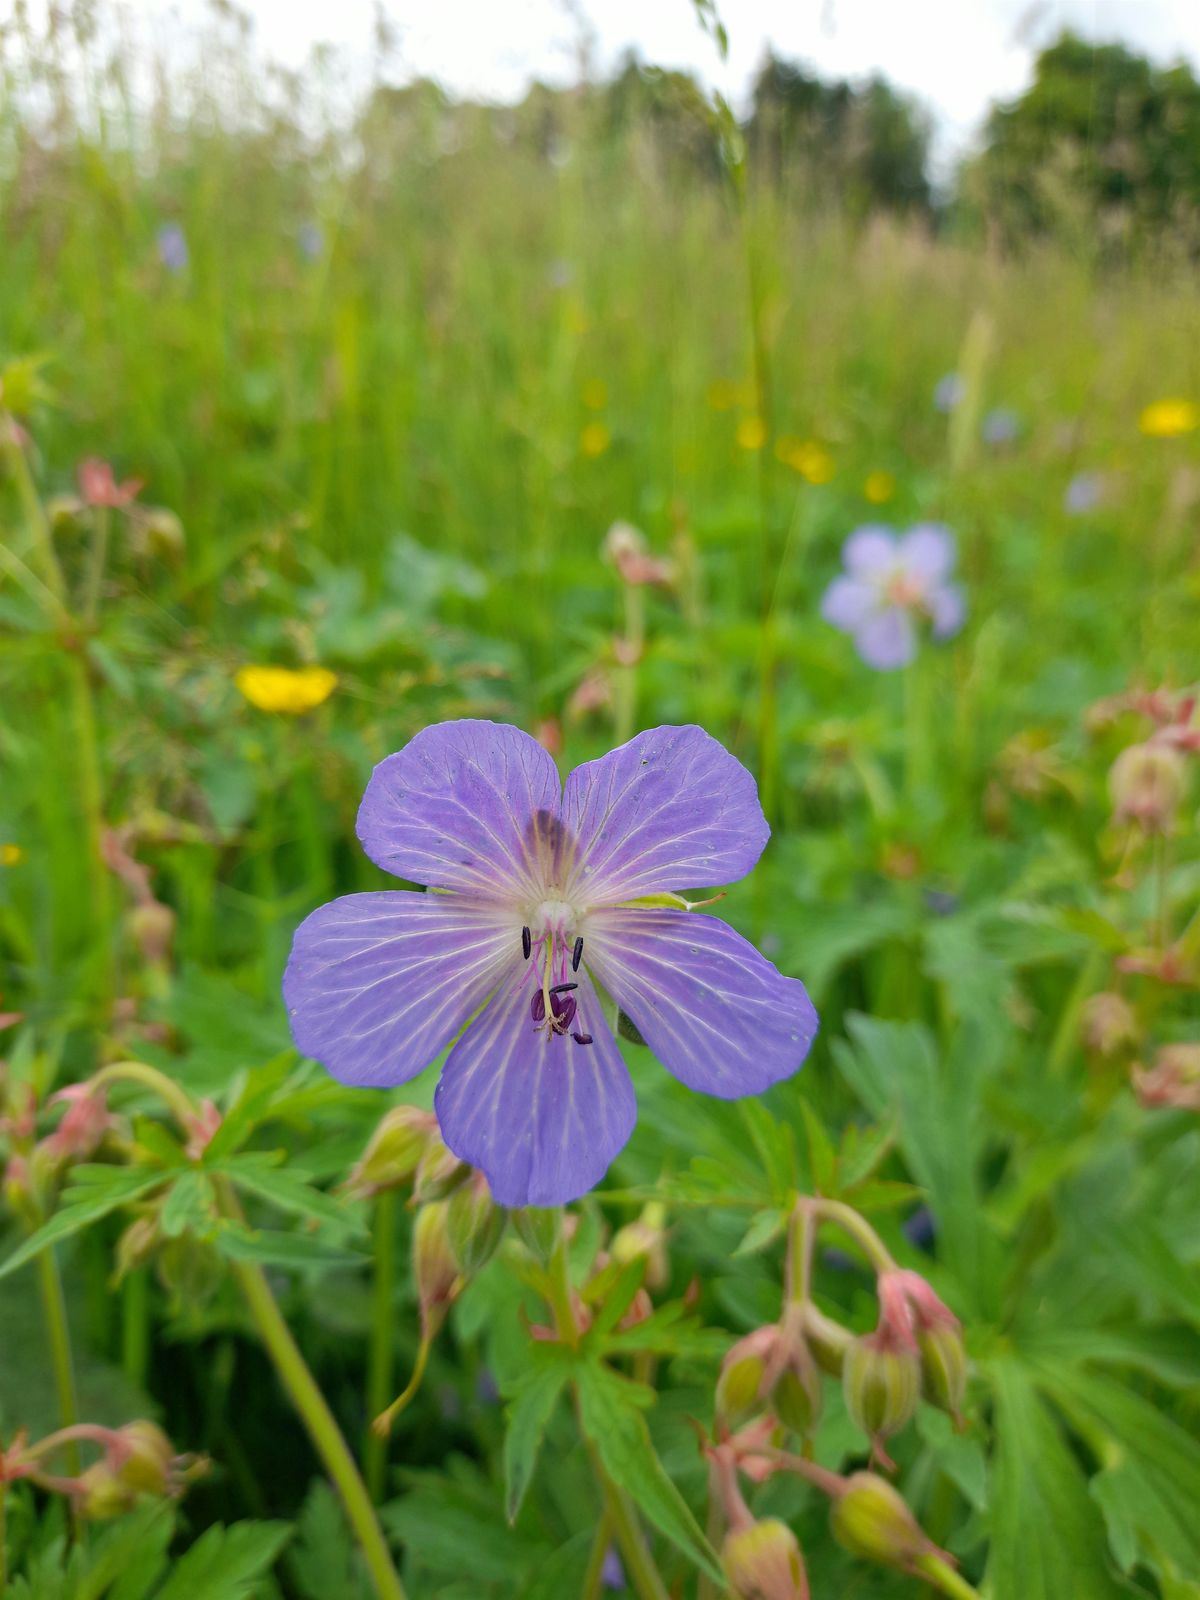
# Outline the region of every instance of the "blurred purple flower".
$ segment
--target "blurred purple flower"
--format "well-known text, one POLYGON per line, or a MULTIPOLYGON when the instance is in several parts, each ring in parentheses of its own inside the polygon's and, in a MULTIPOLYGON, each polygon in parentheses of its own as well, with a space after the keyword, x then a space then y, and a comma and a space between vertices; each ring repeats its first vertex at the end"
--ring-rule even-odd
POLYGON ((637 1112, 632 1085, 594 987, 597 979, 669 1070, 690 1088, 728 1099, 761 1092, 798 1069, 817 1031, 817 1016, 801 982, 784 977, 729 925, 691 910, 675 889, 735 881, 755 866, 769 834, 751 774, 715 740, 696 726, 656 728, 572 772, 563 789, 552 757, 532 737, 512 726, 467 719, 430 726, 374 770, 358 814, 357 833, 368 856, 385 870, 437 892, 372 892, 349 895, 319 908, 298 928, 282 986, 296 1044, 345 1083, 389 1087, 413 1078, 456 1037, 433 1101, 444 1139, 454 1153, 485 1173, 498 1204, 550 1206, 572 1200, 598 1182, 631 1133, 637 1112))
POLYGON ((918 1248, 928 1251, 934 1243, 936 1236, 936 1226, 933 1214, 928 1206, 922 1205, 907 1218, 902 1225, 902 1232, 909 1242, 918 1248))
POLYGON ((615 1547, 610 1545, 605 1555, 601 1570, 601 1581, 604 1588, 611 1590, 622 1590, 625 1586, 625 1575, 622 1563, 615 1547))
POLYGON ((1083 515, 1097 509, 1103 501, 1105 492, 1105 480, 1101 473, 1094 471, 1086 471, 1075 475, 1069 482, 1065 491, 1063 505, 1066 512, 1073 515, 1083 515))
POLYGON ((1007 408, 996 408, 986 413, 981 426, 981 435, 985 443, 994 446, 1004 446, 1015 442, 1020 432, 1020 422, 1015 412, 1007 408))
POLYGON ((186 237, 182 228, 178 223, 170 222, 160 226, 157 233, 157 245, 160 261, 167 270, 176 273, 185 270, 189 263, 189 251, 186 237))
POLYGON ((956 373, 948 373, 939 380, 934 391, 934 406, 940 413, 947 414, 954 410, 964 398, 966 386, 964 380, 956 373))
POLYGON ((552 288, 560 291, 570 287, 574 278, 574 272, 571 262, 563 258, 556 258, 550 262, 547 271, 547 279, 552 288))
POLYGON ((305 221, 298 230, 297 242, 300 253, 307 260, 314 261, 320 258, 324 249, 324 237, 321 229, 315 221, 305 221))
POLYGON ((930 622, 934 639, 948 639, 962 628, 967 610, 963 590, 948 579, 955 562, 954 541, 948 529, 938 524, 920 524, 901 536, 885 526, 864 526, 854 531, 843 545, 844 574, 834 579, 825 592, 820 609, 825 620, 852 636, 862 660, 879 671, 906 666, 916 655, 919 619, 930 622))

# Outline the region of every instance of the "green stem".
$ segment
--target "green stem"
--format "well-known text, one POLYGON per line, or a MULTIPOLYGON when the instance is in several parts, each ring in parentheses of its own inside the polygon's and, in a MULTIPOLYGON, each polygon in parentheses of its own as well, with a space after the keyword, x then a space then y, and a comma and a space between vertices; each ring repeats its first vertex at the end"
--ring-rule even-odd
POLYGON ((952 1600, 979 1600, 978 1591, 941 1557, 933 1555, 919 1557, 916 1563, 917 1568, 930 1584, 952 1600))
POLYGON ((595 1447, 585 1435, 584 1441, 593 1470, 604 1499, 607 1514, 622 1560, 629 1583, 641 1600, 670 1600, 670 1596, 640 1529, 633 1506, 628 1497, 610 1478, 595 1447))
MULTIPOLYGON (((720 1548, 724 1530, 724 1518, 718 1491, 715 1471, 710 1465, 707 1509, 705 1527, 705 1535, 712 1548, 720 1548)), ((715 1582, 706 1570, 699 1574, 697 1600, 718 1600, 719 1591, 715 1582)))
POLYGON ((149 1338, 149 1281, 145 1269, 135 1268, 127 1273, 122 1286, 122 1369, 127 1377, 140 1387, 144 1387, 148 1364, 149 1338))
POLYGON ((925 663, 922 650, 918 648, 916 655, 905 671, 905 772, 907 796, 911 806, 915 804, 930 784, 930 740, 928 687, 925 663))
POLYGON ((94 1088, 115 1081, 128 1081, 149 1089, 161 1099, 176 1119, 182 1132, 190 1132, 190 1124, 196 1113, 196 1107, 182 1087, 161 1071, 145 1063, 130 1060, 113 1063, 101 1069, 91 1080, 94 1088))
POLYGON ((811 1298, 811 1271, 816 1228, 816 1216, 812 1204, 804 1199, 796 1204, 789 1225, 786 1290, 786 1297, 790 1303, 807 1304, 811 1298))
POLYGON ((4 429, 9 446, 7 452, 26 519, 39 552, 47 585, 51 593, 60 621, 67 619, 66 598, 66 586, 54 546, 49 523, 39 497, 24 450, 13 438, 9 429, 4 429))
POLYGON ((103 856, 102 839, 105 823, 103 780, 95 708, 86 660, 77 648, 67 655, 70 696, 71 719, 79 776, 79 788, 85 824, 89 872, 91 877, 93 909, 99 946, 102 981, 101 998, 108 1002, 116 991, 112 941, 111 890, 109 871, 103 856))
POLYGON ((0 1480, 0 1598, 7 1592, 7 1530, 6 1507, 6 1484, 0 1480))
POLYGON ((581 1592, 581 1600, 599 1600, 603 1581, 603 1570, 612 1535, 612 1527, 607 1511, 600 1517, 581 1592))
POLYGON ((82 612, 85 624, 90 627, 95 625, 99 610, 100 593, 107 561, 110 521, 108 507, 96 506, 93 513, 93 538, 85 581, 82 612))
MULTIPOLYGON (((367 1376, 367 1415, 372 1419, 384 1411, 392 1395, 394 1383, 394 1351, 393 1304, 395 1285, 396 1191, 390 1189, 381 1191, 376 1202, 373 1235, 372 1313, 367 1376)), ((368 1426, 363 1456, 364 1470, 369 1491, 375 1504, 382 1499, 385 1486, 387 1440, 368 1426)))
POLYGON ((896 1270, 896 1263, 875 1231, 860 1214, 844 1203, 824 1198, 816 1198, 809 1203, 819 1219, 832 1223, 852 1238, 860 1247, 877 1274, 896 1270))
MULTIPOLYGON (((73 1428, 78 1422, 78 1407, 69 1328, 61 1278, 52 1245, 41 1252, 37 1258, 39 1284, 57 1396, 60 1421, 62 1428, 73 1428)), ((72 1441, 67 1450, 68 1473, 74 1477, 80 1470, 78 1450, 72 1441)))
MULTIPOLYGON (((246 1261, 233 1261, 230 1267, 243 1293, 261 1338, 280 1380, 341 1496, 346 1515, 361 1548, 378 1600, 406 1600, 405 1592, 378 1522, 366 1488, 330 1408, 303 1357, 273 1295, 261 1267, 246 1261)), ((230 1191, 221 1196, 226 1215, 237 1215, 238 1208, 230 1191)))
POLYGON ((1094 949, 1085 958, 1060 1016, 1047 1057, 1047 1073, 1054 1075, 1064 1067, 1079 1042, 1080 1019, 1083 1007, 1098 983, 1105 959, 1103 952, 1094 949))

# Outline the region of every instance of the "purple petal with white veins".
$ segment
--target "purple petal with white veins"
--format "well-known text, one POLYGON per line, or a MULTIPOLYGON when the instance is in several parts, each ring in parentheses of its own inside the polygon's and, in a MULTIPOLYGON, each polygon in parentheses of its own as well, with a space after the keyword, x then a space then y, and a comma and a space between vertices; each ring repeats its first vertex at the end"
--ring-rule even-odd
POLYGON ((891 606, 879 610, 866 620, 854 633, 855 646, 866 664, 877 670, 891 670, 907 665, 915 657, 917 641, 915 626, 908 612, 898 607, 891 606))
POLYGON ((855 577, 871 577, 892 566, 896 560, 896 537, 894 531, 885 525, 864 525, 851 533, 843 544, 842 557, 846 572, 855 577))
POLYGON ((375 768, 359 810, 356 832, 369 858, 385 870, 415 882, 500 900, 528 898, 533 892, 532 868, 538 848, 535 833, 555 830, 562 786, 552 757, 533 737, 510 725, 470 719, 431 725, 375 768))
POLYGON ((936 582, 945 577, 953 569, 956 558, 956 549, 953 536, 944 525, 931 523, 916 525, 900 539, 897 551, 898 561, 909 575, 936 582))
POLYGON ((315 910, 297 929, 282 985, 293 1038, 301 1052, 318 1060, 341 1082, 362 1086, 392 1086, 419 1074, 442 1050, 508 972, 523 967, 519 929, 511 912, 446 896, 400 891, 379 891, 341 897, 315 910))
POLYGON ((879 605, 881 593, 879 586, 856 578, 842 576, 834 579, 825 591, 821 604, 821 616, 828 622, 845 632, 853 632, 859 628, 874 609, 879 605))
POLYGON ((718 885, 738 880, 754 867, 770 835, 753 777, 736 758, 700 727, 666 726, 644 732, 600 759, 577 767, 566 780, 562 820, 576 841, 575 865, 566 898, 592 904, 625 900, 659 892, 718 885))
POLYGON ((966 600, 964 592, 960 586, 952 584, 938 584, 928 593, 927 602, 932 618, 932 631, 935 638, 940 639, 949 638, 961 630, 966 618, 966 600))
POLYGON ((802 983, 784 976, 728 924, 702 914, 671 910, 632 909, 599 911, 588 916, 585 937, 586 958, 596 976, 638 1028, 650 1049, 668 1070, 690 1088, 726 1099, 760 1093, 795 1072, 805 1059, 819 1025, 816 1012, 802 983))
POLYGON ((591 1034, 591 1044, 578 1044, 573 1037, 536 1030, 529 1008, 538 978, 529 968, 491 1001, 450 1053, 433 1100, 444 1140, 456 1155, 484 1172, 497 1203, 507 1206, 564 1204, 593 1188, 629 1138, 637 1117, 633 1086, 584 968, 577 975, 575 1031, 591 1034))

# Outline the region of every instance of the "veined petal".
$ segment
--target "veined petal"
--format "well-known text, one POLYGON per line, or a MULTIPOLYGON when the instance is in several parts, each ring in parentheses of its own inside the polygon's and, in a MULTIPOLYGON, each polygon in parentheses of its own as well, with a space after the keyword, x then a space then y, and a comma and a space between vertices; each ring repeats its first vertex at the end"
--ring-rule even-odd
POLYGON ((844 631, 854 633, 881 602, 881 590, 878 585, 858 578, 839 576, 830 583, 821 601, 821 615, 827 622, 844 631))
POLYGON ((417 1075, 435 1058, 506 975, 523 966, 519 930, 512 913, 457 897, 398 891, 381 891, 344 896, 318 908, 297 929, 282 985, 293 1037, 301 1052, 318 1060, 341 1082, 360 1086, 395 1086, 417 1075))
POLYGON ((435 1106, 445 1143, 463 1160, 483 1170, 496 1201, 505 1206, 549 1206, 566 1203, 594 1187, 629 1138, 636 1118, 635 1094, 617 1045, 601 1014, 594 988, 583 969, 577 975, 575 1030, 590 1033, 593 1043, 580 1045, 571 1037, 537 1030, 529 1008, 538 978, 531 968, 497 994, 450 1053, 435 1094, 435 1106))
POLYGON ((802 983, 784 976, 727 923, 701 914, 669 910, 611 909, 590 914, 584 939, 587 959, 597 977, 631 1019, 663 1065, 690 1088, 725 1098, 756 1094, 794 1073, 804 1060, 819 1026, 816 1012, 802 983))
POLYGON ((895 533, 889 526, 867 524, 853 531, 845 540, 842 550, 843 562, 847 573, 856 578, 871 578, 889 569, 895 564, 897 551, 895 533))
POLYGON ((897 606, 885 606, 869 616, 854 633, 854 641, 861 657, 870 666, 878 670, 891 670, 907 665, 915 656, 917 644, 916 630, 909 612, 897 606))
POLYGON ((557 821, 562 786, 552 757, 533 737, 510 725, 470 719, 432 725, 375 768, 358 813, 357 832, 366 854, 381 868, 411 881, 494 899, 527 898, 533 890, 532 870, 539 828, 553 830, 557 821))
POLYGON ((575 865, 567 897, 591 904, 631 899, 657 892, 714 886, 738 880, 755 865, 770 834, 752 776, 721 744, 697 726, 666 726, 644 732, 600 759, 577 767, 567 779, 562 808, 563 823, 575 841, 575 865))

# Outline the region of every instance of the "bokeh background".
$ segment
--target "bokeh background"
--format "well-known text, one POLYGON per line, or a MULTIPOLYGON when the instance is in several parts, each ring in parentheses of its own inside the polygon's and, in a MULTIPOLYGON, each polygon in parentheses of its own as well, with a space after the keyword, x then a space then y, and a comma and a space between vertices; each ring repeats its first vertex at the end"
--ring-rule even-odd
MULTIPOLYGON (((11 1246, 53 1211, 63 1171, 30 1179, 31 1140, 56 1124, 50 1093, 131 1056, 225 1108, 258 1085, 265 1146, 286 1148, 323 1194, 345 1177, 388 1099, 339 1089, 291 1052, 277 984, 296 922, 331 894, 383 883, 354 841, 354 813, 370 766, 432 720, 474 715, 519 722, 570 766, 655 723, 701 722, 755 771, 774 836, 761 869, 721 910, 817 999, 823 1035, 802 1082, 771 1101, 802 1167, 866 1118, 890 1130, 884 1216, 974 1219, 954 1250, 984 1365, 1045 1314, 1043 1356, 994 1380, 969 1443, 929 1429, 920 1484, 994 1597, 1200 1594, 1200 1546, 1183 1507, 1198 1486, 1195 1058, 1144 1088, 1164 1049, 1196 1042, 1197 866, 1190 702, 1200 635, 1200 43, 1193 20, 1148 39, 1059 32, 1055 15, 1030 20, 1025 74, 967 130, 879 72, 841 77, 776 48, 733 83, 719 17, 679 4, 703 71, 598 55, 583 13, 562 24, 575 57, 500 104, 405 74, 395 18, 352 60, 329 50, 273 67, 254 44, 253 16, 221 4, 174 37, 102 5, 15 9, 0 24, 0 762, 0 1004, 4 1009, 11 1246), (952 531, 968 621, 902 672, 875 672, 820 612, 852 529, 936 521, 952 531), (1108 780, 1120 751, 1154 739, 1180 753, 1124 796, 1108 780), (974 1099, 925 1097, 918 1034, 974 1099), (1114 993, 1125 1010, 1101 1038, 1091 1000, 1114 993), (1104 1359, 1127 1365, 1103 1394, 1086 1377, 1104 1359), (1147 1415, 1176 1420, 1146 1444, 1147 1415)), ((334 1504, 237 1308, 202 1213, 182 1207, 138 1255, 116 1216, 71 1242, 61 1257, 84 1409, 113 1422, 150 1414, 216 1465, 192 1491, 180 1537, 245 1518, 267 1527, 241 1594, 352 1595, 358 1581, 334 1504)), ((495 1384, 517 1359, 495 1328, 501 1290, 467 1301, 409 1421, 388 1522, 416 1596, 539 1595, 534 1579, 578 1530, 569 1471, 508 1531, 496 1482, 503 1424, 495 1384)), ((644 1116, 613 1192, 675 1196, 674 1287, 703 1279, 710 1325, 740 1332, 760 1321, 766 1266, 715 1202, 722 1161, 761 1206, 762 1131, 636 1067, 644 1116)), ((365 1429, 370 1289, 361 1256, 295 1259, 280 1246, 274 1285, 351 1441, 365 1429)), ((30 1277, 0 1282, 0 1430, 54 1427, 57 1403, 30 1277)), ((712 1349, 690 1351, 664 1406, 668 1458, 682 1482, 697 1471, 685 1426, 713 1372, 712 1349)), ((18 1564, 63 1532, 33 1498, 9 1531, 18 1564)), ((388 1371, 413 1360, 413 1287, 399 1272, 388 1371)), ((830 1555, 825 1593, 917 1593, 907 1579, 856 1590, 830 1555)))

